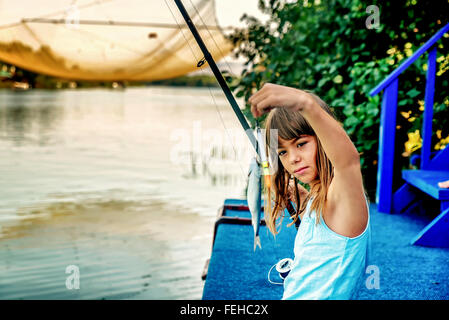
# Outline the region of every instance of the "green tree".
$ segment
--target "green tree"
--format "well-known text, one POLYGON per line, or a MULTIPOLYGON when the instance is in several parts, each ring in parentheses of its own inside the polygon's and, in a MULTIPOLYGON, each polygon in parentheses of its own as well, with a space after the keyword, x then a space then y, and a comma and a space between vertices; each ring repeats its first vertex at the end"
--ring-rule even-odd
MULTIPOLYGON (((447 23, 448 0, 433 1, 431 7, 427 1, 418 0, 400 1, 364 1, 358 0, 298 1, 293 3, 277 0, 259 0, 259 9, 268 15, 268 20, 264 23, 251 16, 242 16, 248 28, 235 30, 229 37, 236 46, 234 55, 245 59, 245 68, 239 78, 228 78, 231 87, 237 96, 247 99, 266 82, 271 82, 314 91, 331 106, 361 154, 361 161, 365 184, 371 200, 375 199, 381 95, 370 97, 369 92, 405 59, 447 23), (379 9, 379 28, 369 30, 365 24, 370 15, 365 9, 370 5, 376 5, 379 9)), ((400 77, 399 86, 398 126, 397 137, 396 174, 400 176, 401 169, 409 166, 409 153, 404 157, 404 144, 408 138, 407 133, 421 128, 422 102, 424 98, 427 56, 424 55, 400 77)), ((448 36, 439 40, 434 126, 434 133, 438 128, 442 137, 449 135, 448 71, 449 66, 448 36)), ((254 120, 247 104, 244 112, 254 126, 254 120)), ((433 145, 438 143, 436 136, 433 145)))

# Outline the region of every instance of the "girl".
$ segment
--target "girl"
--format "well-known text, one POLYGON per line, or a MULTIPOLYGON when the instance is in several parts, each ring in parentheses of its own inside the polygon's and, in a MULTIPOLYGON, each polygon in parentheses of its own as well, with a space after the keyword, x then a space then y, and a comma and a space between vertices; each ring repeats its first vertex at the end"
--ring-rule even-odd
MULTIPOLYGON (((295 258, 289 275, 285 278, 283 299, 351 299, 364 273, 370 236, 369 219, 369 204, 364 190, 359 157, 357 150, 326 104, 314 94, 293 88, 272 84, 266 84, 247 101, 251 104, 251 111, 256 118, 269 111, 266 121, 266 139, 267 151, 271 160, 278 162, 277 170, 272 177, 275 204, 272 212, 266 212, 266 223, 271 232, 277 235, 276 222, 292 200, 295 209, 294 221, 301 220, 295 240, 294 249, 295 258), (278 144, 276 150, 270 143, 270 131, 278 129, 278 144), (299 184, 297 180, 310 187, 310 192, 299 184)), ((271 200, 271 194, 266 198, 271 200)))

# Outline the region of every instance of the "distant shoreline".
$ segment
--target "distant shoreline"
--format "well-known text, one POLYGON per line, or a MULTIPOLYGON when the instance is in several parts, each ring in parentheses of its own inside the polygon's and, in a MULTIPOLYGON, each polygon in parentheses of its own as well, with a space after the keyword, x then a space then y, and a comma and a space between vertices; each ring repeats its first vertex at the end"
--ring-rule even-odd
POLYGON ((122 89, 128 87, 163 86, 184 87, 218 87, 218 84, 213 76, 205 75, 201 75, 183 76, 175 78, 154 81, 144 82, 118 81, 103 82, 97 81, 74 81, 52 78, 40 75, 31 81, 24 79, 17 80, 13 79, 7 79, 0 82, 0 88, 23 90, 34 89, 70 89, 101 88, 122 89))

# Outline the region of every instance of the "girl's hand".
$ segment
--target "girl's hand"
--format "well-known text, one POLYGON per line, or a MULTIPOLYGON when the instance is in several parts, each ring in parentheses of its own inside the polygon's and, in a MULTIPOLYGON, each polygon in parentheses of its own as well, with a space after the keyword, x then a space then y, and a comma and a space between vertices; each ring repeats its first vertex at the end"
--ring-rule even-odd
POLYGON ((449 180, 445 181, 443 181, 438 183, 439 188, 449 188, 449 180))
POLYGON ((248 102, 251 104, 251 111, 254 117, 259 117, 268 112, 272 109, 278 107, 283 107, 293 111, 302 111, 306 108, 310 107, 314 102, 313 96, 301 90, 285 86, 267 83, 262 88, 249 98, 248 102))

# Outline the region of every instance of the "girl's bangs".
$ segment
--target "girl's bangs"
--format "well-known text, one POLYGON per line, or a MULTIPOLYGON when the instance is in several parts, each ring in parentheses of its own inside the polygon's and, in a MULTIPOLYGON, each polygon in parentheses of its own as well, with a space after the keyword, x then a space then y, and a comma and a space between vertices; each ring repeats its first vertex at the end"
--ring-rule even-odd
POLYGON ((276 108, 272 113, 270 119, 267 118, 267 125, 268 130, 277 129, 278 131, 278 136, 285 140, 295 139, 299 136, 304 135, 315 135, 314 131, 299 111, 294 112, 290 112, 283 108, 276 108))

